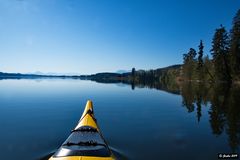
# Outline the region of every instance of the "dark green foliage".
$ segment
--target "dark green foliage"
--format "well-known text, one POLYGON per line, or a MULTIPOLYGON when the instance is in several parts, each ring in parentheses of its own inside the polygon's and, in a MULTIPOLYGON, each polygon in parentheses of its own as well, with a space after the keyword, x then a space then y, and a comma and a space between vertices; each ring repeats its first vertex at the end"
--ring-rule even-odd
POLYGON ((191 47, 188 53, 183 55, 184 64, 183 65, 182 69, 182 73, 181 75, 183 79, 187 81, 191 80, 204 81, 213 81, 214 78, 212 72, 213 74, 213 65, 212 60, 210 60, 208 56, 204 56, 203 58, 203 48, 204 48, 202 40, 201 39, 199 46, 198 45, 199 49, 197 59, 195 59, 196 53, 196 51, 192 48, 191 47))
POLYGON ((226 81, 230 82, 231 80, 231 78, 229 66, 229 44, 229 40, 227 32, 223 26, 219 27, 221 28, 216 29, 212 42, 212 46, 211 53, 213 57, 214 71, 215 79, 218 80, 222 81, 226 81))
POLYGON ((135 86, 139 87, 143 87, 146 86, 150 88, 156 88, 160 89, 160 88, 164 90, 164 86, 168 86, 168 88, 171 88, 173 93, 176 92, 178 93, 179 89, 177 84, 177 80, 180 76, 180 72, 182 65, 173 65, 171 66, 157 69, 153 70, 136 70, 133 67, 131 72, 129 72, 120 74, 118 73, 100 73, 87 76, 84 76, 83 79, 86 79, 95 81, 103 83, 124 83, 131 84, 133 90, 134 88, 135 90, 135 86))
POLYGON ((132 68, 132 75, 134 78, 135 74, 135 68, 132 68))
POLYGON ((233 19, 233 25, 229 36, 227 31, 222 25, 216 30, 212 40, 212 50, 211 48, 212 59, 207 58, 209 57, 204 57, 203 52, 204 45, 201 39, 200 43, 198 47, 199 49, 198 53, 197 60, 195 60, 195 54, 192 48, 190 49, 189 53, 183 55, 183 60, 184 62, 182 70, 182 78, 187 81, 192 80, 202 81, 221 82, 225 82, 232 83, 232 81, 237 82, 235 81, 240 81, 240 8, 236 15, 233 19))
POLYGON ((196 49, 190 48, 189 52, 188 53, 183 55, 184 62, 183 67, 183 78, 189 80, 193 80, 195 77, 196 60, 195 58, 197 54, 195 50, 196 49))
POLYGON ((208 56, 206 56, 203 58, 203 62, 204 66, 203 64, 204 79, 206 81, 212 81, 210 82, 214 81, 213 73, 212 75, 214 68, 213 70, 213 65, 212 60, 210 60, 208 56))
POLYGON ((203 57, 203 48, 204 48, 202 40, 201 40, 199 45, 198 47, 199 49, 198 54, 197 67, 197 71, 198 75, 197 73, 198 77, 197 76, 198 80, 203 79, 201 80, 205 80, 204 68, 203 57))
POLYGON ((240 11, 239 9, 236 15, 233 20, 233 25, 231 30, 230 39, 231 37, 230 46, 231 64, 231 69, 233 77, 236 80, 240 80, 240 11))
POLYGON ((149 71, 141 70, 135 71, 134 77, 134 81, 137 85, 139 83, 142 84, 150 84, 162 82, 163 83, 173 81, 176 83, 176 78, 180 76, 180 71, 181 65, 172 65, 174 66, 164 67, 166 68, 161 68, 154 70, 147 70, 149 71))
POLYGON ((199 46, 198 59, 198 69, 202 68, 203 66, 203 48, 204 48, 202 40, 201 40, 199 45, 198 48, 199 46))

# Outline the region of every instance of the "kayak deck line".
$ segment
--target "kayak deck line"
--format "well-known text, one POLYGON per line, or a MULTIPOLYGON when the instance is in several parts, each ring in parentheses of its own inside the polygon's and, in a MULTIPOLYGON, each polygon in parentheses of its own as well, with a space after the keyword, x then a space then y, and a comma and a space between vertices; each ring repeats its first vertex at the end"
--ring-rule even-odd
POLYGON ((75 132, 79 131, 84 132, 84 131, 89 132, 97 132, 97 129, 94 128, 89 126, 83 126, 83 127, 76 129, 74 129, 70 132, 75 132))
POLYGON ((49 160, 115 160, 115 158, 113 154, 109 148, 105 140, 102 135, 98 126, 97 121, 94 116, 93 106, 92 101, 88 100, 85 107, 84 111, 76 127, 72 130, 70 135, 56 152, 49 160))

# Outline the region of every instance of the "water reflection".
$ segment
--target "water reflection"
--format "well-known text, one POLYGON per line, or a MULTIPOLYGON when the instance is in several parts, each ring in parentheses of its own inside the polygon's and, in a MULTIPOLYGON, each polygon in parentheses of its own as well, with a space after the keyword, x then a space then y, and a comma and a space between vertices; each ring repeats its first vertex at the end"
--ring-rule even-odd
POLYGON ((141 87, 145 86, 149 88, 154 88, 176 94, 180 94, 182 97, 182 106, 186 108, 189 113, 191 113, 196 110, 196 118, 198 123, 200 123, 202 115, 202 107, 209 107, 208 111, 209 117, 209 121, 212 131, 214 135, 218 136, 224 133, 228 135, 228 141, 229 145, 233 152, 237 151, 240 144, 240 86, 238 85, 218 84, 213 85, 201 83, 197 83, 189 82, 191 83, 169 84, 160 84, 155 83, 147 84, 131 84, 133 89, 136 86, 141 87))
POLYGON ((181 89, 181 93, 183 106, 187 108, 188 112, 193 112, 196 107, 197 111, 197 119, 199 123, 202 114, 200 109, 208 103, 210 103, 209 113, 209 122, 211 126, 213 134, 217 136, 221 135, 225 132, 228 136, 229 145, 234 153, 236 152, 240 143, 240 107, 239 109, 240 103, 240 88, 238 85, 234 85, 230 86, 225 84, 208 85, 200 83, 188 83, 182 85, 181 89))
MULTIPOLYGON (((124 83, 130 84, 133 91, 136 87, 141 88, 145 87, 149 88, 153 88, 159 90, 163 90, 173 94, 178 94, 182 96, 182 106, 186 108, 189 113, 191 113, 196 110, 196 118, 198 123, 200 123, 202 115, 202 107, 209 107, 208 111, 209 117, 209 122, 212 130, 212 134, 218 136, 224 133, 228 135, 228 139, 229 145, 232 151, 232 152, 236 152, 240 144, 240 84, 230 85, 224 83, 218 84, 206 84, 198 82, 180 83, 176 83, 175 81, 165 82, 160 82, 143 80, 137 83, 132 81, 130 82, 118 81, 124 83)), ((101 83, 105 83, 102 80, 101 83)))
POLYGON ((230 86, 222 84, 214 85, 199 83, 161 83, 146 81, 143 83, 120 83, 108 85, 87 81, 64 79, 45 79, 39 83, 34 80, 2 80, 0 84, 0 89, 1 121, 3 129, 1 141, 3 145, 0 157, 3 159, 13 151, 6 149, 7 144, 14 146, 22 145, 23 140, 26 146, 34 146, 34 141, 28 141, 29 136, 36 140, 42 139, 46 140, 46 143, 38 143, 38 148, 31 147, 31 153, 25 154, 30 151, 15 151, 15 155, 11 155, 13 159, 20 155, 24 157, 28 155, 27 159, 34 159, 31 157, 40 157, 45 160, 55 148, 56 150, 62 142, 69 135, 69 131, 79 117, 79 106, 83 106, 86 99, 93 99, 97 106, 98 117, 105 135, 110 143, 109 144, 115 147, 120 158, 123 155, 130 159, 144 159, 144 156, 153 156, 148 159, 157 159, 161 151, 163 159, 197 159, 198 153, 207 156, 201 159, 215 159, 218 152, 239 152, 240 140, 240 85, 234 85, 230 86), (16 135, 12 135, 17 128, 18 132, 19 141, 12 139, 16 135), (12 126, 15 124, 16 118, 20 123, 13 130, 12 126), (151 91, 147 89, 138 89, 144 87, 156 89, 151 91), (206 145, 206 142, 210 143, 203 151, 201 148, 206 145), (23 128, 31 128, 31 132, 21 129, 23 128), (155 124, 150 124, 146 125, 146 122, 158 122, 155 124), (36 156, 36 153, 45 153, 41 156, 36 156), (171 95, 160 91, 161 90, 171 93, 171 95), (151 148, 147 147, 153 145, 156 147, 151 148), (8 118, 14 115, 14 119, 8 118), (171 155, 172 151, 176 154, 171 155), (149 138, 145 138, 147 134, 149 138))

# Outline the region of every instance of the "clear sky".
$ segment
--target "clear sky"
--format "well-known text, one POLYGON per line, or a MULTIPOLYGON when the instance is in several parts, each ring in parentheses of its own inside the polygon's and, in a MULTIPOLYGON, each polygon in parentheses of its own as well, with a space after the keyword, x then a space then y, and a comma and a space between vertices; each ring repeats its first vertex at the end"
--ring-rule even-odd
POLYGON ((205 46, 205 54, 209 54, 212 37, 216 28, 223 24, 229 30, 231 26, 232 18, 240 7, 240 0, 131 0, 0 0, 0 71, 5 72, 19 72, 26 73, 38 71, 44 72, 71 73, 88 74, 106 71, 129 70, 133 67, 137 69, 148 69, 168 66, 169 65, 182 63, 182 54, 188 51, 190 47, 197 48, 201 38, 204 42, 205 46))

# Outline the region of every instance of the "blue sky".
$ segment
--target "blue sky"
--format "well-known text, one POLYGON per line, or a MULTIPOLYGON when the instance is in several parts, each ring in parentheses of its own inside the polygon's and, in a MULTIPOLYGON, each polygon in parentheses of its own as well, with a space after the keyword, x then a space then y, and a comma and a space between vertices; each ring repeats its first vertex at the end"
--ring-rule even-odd
POLYGON ((231 26, 232 18, 240 7, 240 0, 160 0, 156 1, 152 0, 0 0, 0 71, 5 72, 19 72, 26 73, 38 71, 45 72, 90 74, 93 73, 106 71, 131 70, 132 66, 138 69, 148 69, 168 66, 169 65, 182 63, 182 56, 190 47, 197 48, 201 38, 204 42, 205 46, 205 54, 209 54, 211 44, 211 40, 215 29, 222 24, 229 30, 231 26))

